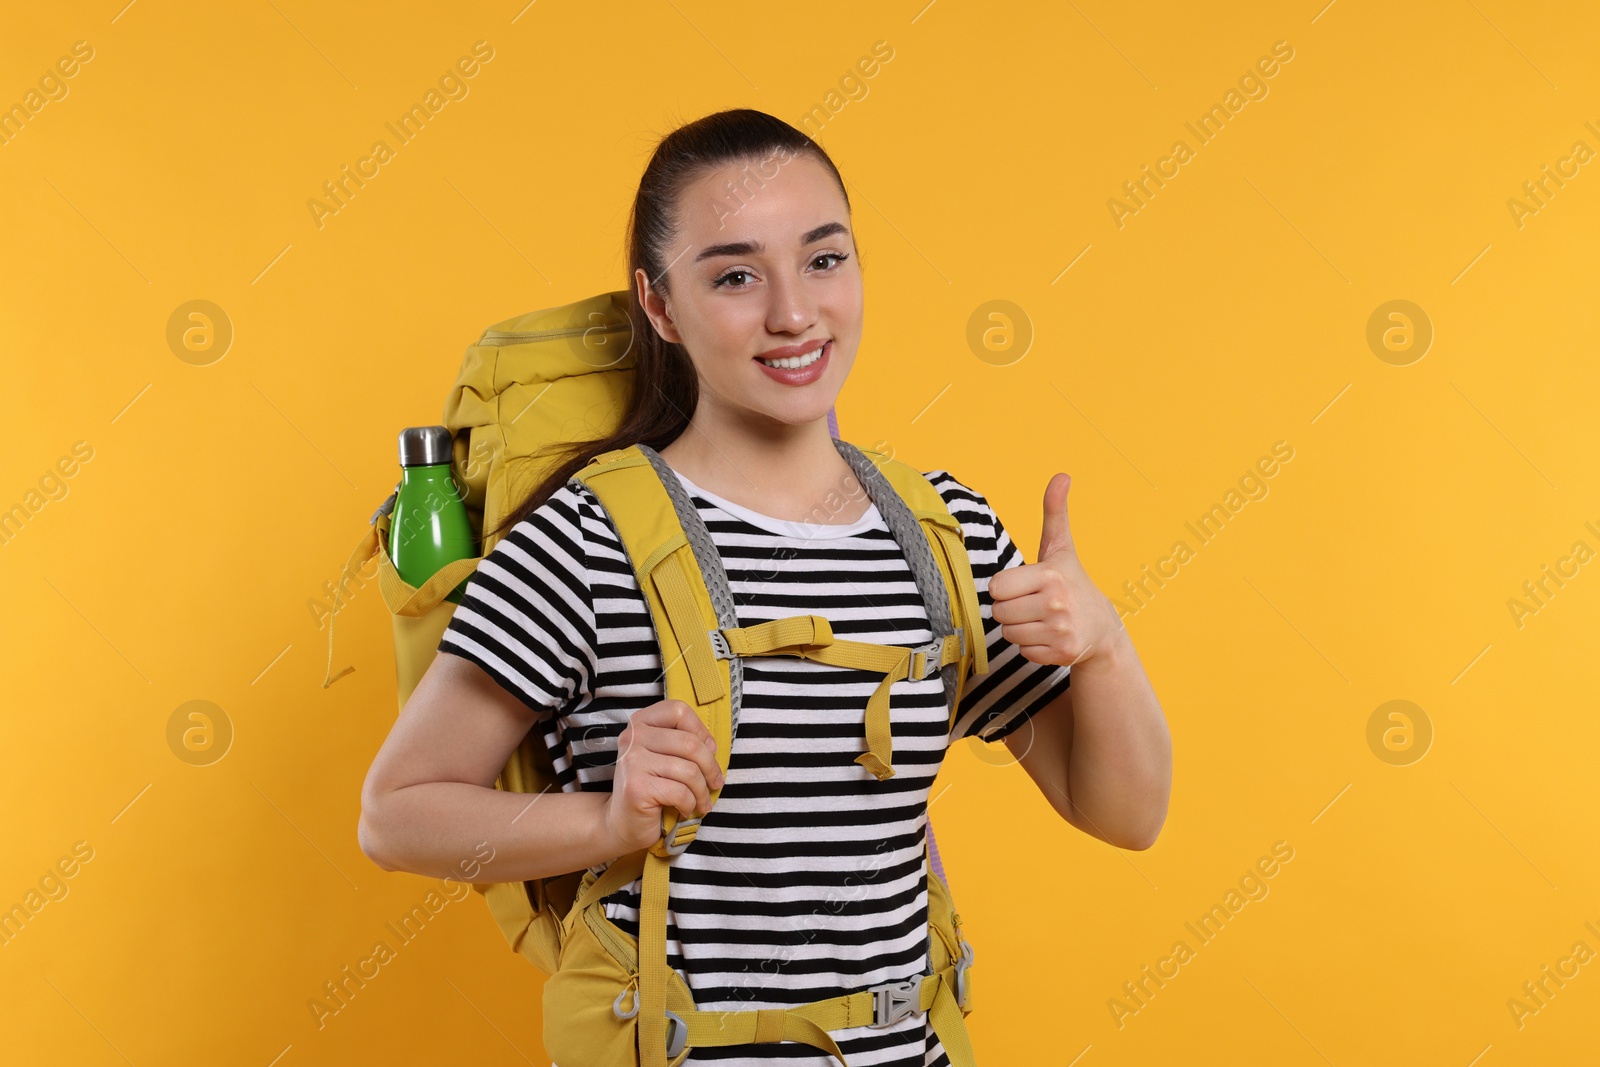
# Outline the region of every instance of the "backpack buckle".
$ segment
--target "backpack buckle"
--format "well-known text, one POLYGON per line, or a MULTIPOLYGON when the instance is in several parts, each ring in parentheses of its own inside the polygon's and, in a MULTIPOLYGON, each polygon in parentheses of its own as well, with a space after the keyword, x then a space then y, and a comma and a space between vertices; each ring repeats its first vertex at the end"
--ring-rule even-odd
POLYGON ((693 833, 679 844, 679 839, 682 832, 687 829, 698 830, 702 817, 698 815, 688 819, 679 818, 671 834, 664 833, 664 851, 670 856, 679 855, 687 849, 694 839, 693 833))
POLYGON ((890 1026, 911 1014, 921 1015, 923 1011, 920 1006, 920 987, 922 975, 899 982, 892 982, 873 987, 869 991, 874 993, 875 1021, 865 1025, 873 1028, 882 1028, 890 1026))
POLYGON ((968 1009, 970 990, 969 980, 967 976, 967 969, 973 964, 974 952, 972 945, 963 938, 961 942, 961 957, 955 964, 955 997, 958 1007, 964 1010, 968 1009))
MULTIPOLYGON (((690 1039, 690 1026, 673 1010, 667 1013, 667 1056, 675 1056, 683 1051, 683 1047, 690 1039)), ((638 1015, 638 989, 633 985, 628 986, 611 1001, 611 1012, 619 1019, 630 1019, 638 1015), (634 1007, 626 1014, 622 1014, 622 999, 630 993, 634 993, 634 1007)), ((683 977, 683 971, 677 971, 678 977, 683 977)), ((683 984, 688 985, 688 979, 683 979, 683 984)))
MULTIPOLYGON (((666 1054, 669 1058, 678 1056, 687 1043, 688 1027, 685 1021, 670 1009, 665 1014, 668 1027, 667 1046, 666 1054)), ((639 991, 633 986, 629 986, 619 993, 613 1004, 613 1011, 617 1018, 625 1020, 635 1018, 639 1011, 639 991), (623 999, 631 990, 633 994, 632 1009, 624 1015, 620 1006, 623 999)), ((677 971, 681 977, 683 972, 677 971)))
POLYGON ((734 656, 726 636, 720 628, 708 630, 708 634, 716 659, 722 659, 733 660, 734 656))
POLYGON ((668 1030, 666 1055, 670 1058, 676 1057, 685 1047, 689 1029, 686 1022, 674 1012, 668 1009, 665 1013, 669 1029, 668 1030))
POLYGON ((907 676, 907 681, 920 681, 936 675, 940 670, 940 655, 943 649, 943 638, 936 638, 927 645, 910 647, 911 653, 907 676), (921 670, 918 669, 918 656, 921 656, 921 670))

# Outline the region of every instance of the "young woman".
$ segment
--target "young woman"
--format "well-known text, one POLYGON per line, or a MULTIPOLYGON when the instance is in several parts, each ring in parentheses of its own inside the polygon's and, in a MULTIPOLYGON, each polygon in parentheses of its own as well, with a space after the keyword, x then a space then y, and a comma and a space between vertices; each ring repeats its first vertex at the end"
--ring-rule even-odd
MULTIPOLYGON (((361 847, 385 869, 450 874, 487 837, 495 853, 481 880, 512 881, 591 869, 656 842, 664 809, 707 812, 691 847, 673 859, 667 926, 668 965, 684 974, 700 1011, 789 1007, 921 974, 928 964, 926 829, 929 791, 950 742, 967 737, 1004 741, 1063 818, 1120 848, 1148 848, 1166 817, 1171 748, 1162 714, 1124 628, 1078 564, 1066 523, 1066 476, 1051 480, 1040 562, 1027 564, 983 496, 943 469, 924 472, 962 525, 984 621, 990 671, 965 685, 952 730, 940 677, 894 683, 893 776, 881 781, 861 766, 863 708, 882 676, 786 656, 745 659, 743 701, 725 783, 707 730, 685 703, 663 701, 662 668, 647 608, 622 545, 597 497, 569 477, 599 453, 641 442, 658 451, 688 493, 725 564, 742 626, 811 612, 829 619, 837 637, 906 647, 934 638, 911 573, 878 509, 835 446, 827 418, 856 358, 863 322, 863 278, 844 185, 828 156, 798 130, 757 110, 715 113, 675 131, 658 145, 639 185, 629 231, 637 387, 614 435, 577 446, 501 527, 507 532, 476 572, 433 661, 371 768, 362 797, 361 847), (532 729, 549 745, 563 792, 529 799, 492 788, 510 753, 532 729)), ((925 1014, 911 1014, 894 1025, 833 1031, 850 1064, 919 1067, 949 1062, 925 1014)), ((771 1043, 691 1051, 688 1061, 749 1067, 776 1060, 820 1067, 833 1061, 811 1044, 771 1043)), ((638 936, 639 879, 604 899, 605 917, 638 936)))

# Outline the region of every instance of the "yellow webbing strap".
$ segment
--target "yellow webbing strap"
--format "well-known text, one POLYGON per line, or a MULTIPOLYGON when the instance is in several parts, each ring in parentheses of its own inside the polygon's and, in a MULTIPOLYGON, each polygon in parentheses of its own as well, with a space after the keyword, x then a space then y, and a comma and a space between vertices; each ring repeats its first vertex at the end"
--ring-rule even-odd
POLYGON ((792 654, 805 656, 805 650, 834 644, 835 640, 830 623, 825 617, 814 615, 796 615, 745 627, 725 628, 723 632, 733 653, 742 656, 778 654, 792 654))
POLYGON ((961 619, 961 624, 968 638, 973 674, 984 674, 988 673, 987 642, 975 585, 971 579, 970 561, 961 535, 940 523, 926 524, 935 532, 937 542, 943 550, 949 574, 956 576, 957 580, 947 583, 957 598, 952 604, 952 610, 958 602, 961 619))
POLYGON ((590 881, 580 889, 568 913, 569 917, 579 915, 588 905, 622 888, 641 875, 647 850, 642 850, 619 857, 612 861, 598 878, 590 881))
POLYGON ((697 704, 704 706, 727 694, 728 685, 725 674, 718 668, 704 622, 704 617, 696 599, 686 568, 689 564, 683 554, 692 552, 686 542, 680 549, 662 560, 649 574, 665 609, 688 669, 697 704))
POLYGON ((868 701, 865 714, 866 751, 854 760, 881 781, 894 775, 889 695, 893 681, 914 677, 919 678, 960 658, 960 641, 954 634, 943 637, 938 663, 929 664, 922 650, 834 638, 829 622, 822 616, 791 616, 751 626, 722 629, 731 651, 738 656, 790 655, 834 666, 874 671, 885 676, 868 701))
POLYGON ((641 890, 639 934, 638 1042, 641 1067, 668 1067, 665 1011, 667 958, 666 953, 666 906, 669 892, 670 860, 653 846, 645 857, 641 890))

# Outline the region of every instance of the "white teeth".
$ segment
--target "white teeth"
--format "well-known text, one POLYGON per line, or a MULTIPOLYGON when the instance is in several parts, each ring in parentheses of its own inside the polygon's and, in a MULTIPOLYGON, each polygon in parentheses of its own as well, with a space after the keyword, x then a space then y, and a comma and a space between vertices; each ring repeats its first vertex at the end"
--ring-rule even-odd
POLYGON ((758 361, 772 367, 784 369, 797 369, 811 365, 821 358, 823 351, 827 346, 825 344, 804 356, 774 360, 769 360, 757 357, 758 361))

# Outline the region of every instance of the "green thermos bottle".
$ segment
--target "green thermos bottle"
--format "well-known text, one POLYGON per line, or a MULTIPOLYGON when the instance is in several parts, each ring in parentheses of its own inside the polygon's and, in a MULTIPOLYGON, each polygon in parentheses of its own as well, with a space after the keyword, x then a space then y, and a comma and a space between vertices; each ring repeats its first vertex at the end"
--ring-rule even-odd
MULTIPOLYGON (((446 426, 407 427, 399 436, 399 458, 402 470, 391 517, 389 554, 400 577, 410 586, 420 587, 441 568, 452 561, 477 555, 467 510, 452 474, 452 434, 446 426)), ((465 579, 445 598, 454 603, 461 604, 469 579, 465 579)))

